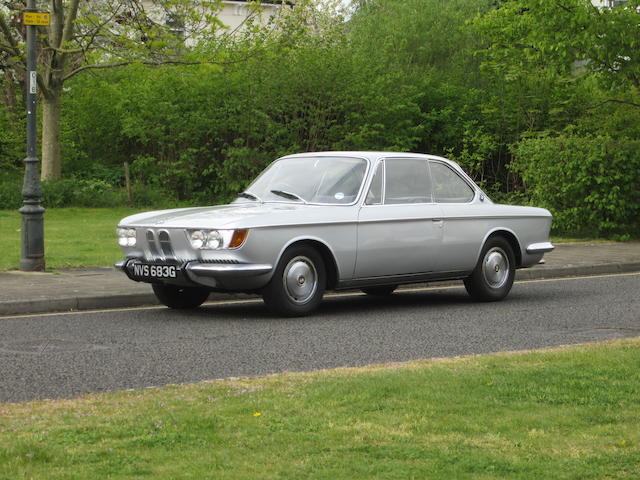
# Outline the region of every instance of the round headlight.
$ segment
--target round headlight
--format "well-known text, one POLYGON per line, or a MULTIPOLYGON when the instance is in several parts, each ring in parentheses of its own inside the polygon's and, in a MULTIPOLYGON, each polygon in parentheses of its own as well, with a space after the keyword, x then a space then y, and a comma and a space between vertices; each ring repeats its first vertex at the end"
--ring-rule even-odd
POLYGON ((213 230, 208 233, 207 242, 207 246, 212 249, 218 249, 222 247, 224 242, 223 237, 220 232, 216 230, 213 230))
POLYGON ((205 232, 199 230, 191 232, 190 236, 190 240, 192 247, 196 249, 200 249, 204 247, 206 243, 207 239, 205 232))
POLYGON ((118 228, 117 231, 118 240, 118 244, 123 247, 131 247, 136 245, 136 230, 133 228, 118 228))

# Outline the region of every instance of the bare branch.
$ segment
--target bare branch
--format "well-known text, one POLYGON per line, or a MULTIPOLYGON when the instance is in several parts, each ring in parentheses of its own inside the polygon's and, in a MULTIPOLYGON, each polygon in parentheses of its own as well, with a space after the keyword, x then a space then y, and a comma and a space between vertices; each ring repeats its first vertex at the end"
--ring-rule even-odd
POLYGON ((134 60, 118 62, 110 64, 94 64, 81 66, 70 72, 65 76, 63 78, 63 82, 70 78, 83 71, 88 70, 105 69, 116 68, 131 65, 136 63, 152 67, 169 66, 182 66, 207 65, 231 65, 243 62, 255 55, 247 55, 240 59, 220 62, 216 61, 187 61, 175 60, 147 61, 134 60))
POLYGON ((565 11, 569 13, 573 13, 573 9, 562 4, 563 3, 557 2, 556 1, 556 6, 565 11))
POLYGON ((51 41, 54 47, 60 47, 62 42, 62 21, 64 17, 64 11, 62 3, 62 0, 52 0, 51 4, 52 8, 50 31, 50 35, 51 41))
POLYGON ((4 14, 0 11, 0 31, 5 38, 11 48, 10 54, 22 57, 22 53, 18 47, 12 35, 9 27, 6 21, 4 14))
POLYGON ((48 45, 42 48, 43 51, 51 50, 57 53, 64 54, 84 53, 85 49, 82 48, 78 49, 68 49, 58 48, 48 45))
POLYGON ((49 88, 45 83, 41 75, 37 75, 36 78, 38 86, 41 92, 44 97, 49 98, 51 97, 51 91, 49 88))
MULTIPOLYGON (((93 31, 87 33, 81 38, 84 40, 89 39, 82 48, 82 53, 86 55, 86 53, 92 46, 98 36, 108 24, 112 22, 117 16, 120 12, 120 8, 114 8, 111 15, 104 20, 104 21, 97 24, 93 24, 93 31)), ((80 43, 82 41, 79 39, 76 40, 80 43)), ((122 7, 122 4, 119 6, 122 7)))
POLYGON ((588 111, 589 110, 593 109, 598 108, 608 103, 612 103, 629 105, 631 106, 640 108, 640 104, 629 101, 622 100, 616 99, 607 99, 597 104, 590 106, 586 107, 588 111))
POLYGON ((68 12, 66 17, 61 40, 61 45, 57 46, 60 47, 66 43, 72 38, 74 26, 74 23, 77 17, 77 13, 79 4, 79 0, 72 0, 70 5, 68 8, 68 12))

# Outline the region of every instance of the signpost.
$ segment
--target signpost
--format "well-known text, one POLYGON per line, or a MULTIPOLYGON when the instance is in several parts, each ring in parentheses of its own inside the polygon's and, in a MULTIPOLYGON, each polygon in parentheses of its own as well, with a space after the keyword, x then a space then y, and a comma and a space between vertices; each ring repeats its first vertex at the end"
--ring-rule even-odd
POLYGON ((23 17, 23 23, 28 26, 48 26, 50 23, 50 14, 48 13, 39 12, 25 11, 23 17))
POLYGON ((24 161, 25 165, 25 174, 22 192, 23 200, 23 205, 19 210, 22 215, 20 269, 24 271, 41 271, 45 269, 44 246, 44 209, 40 203, 42 195, 39 173, 37 151, 37 129, 36 124, 37 102, 36 44, 37 38, 37 26, 49 25, 49 14, 36 11, 35 0, 28 0, 23 19, 27 32, 27 73, 26 71, 27 95, 26 107, 27 113, 27 156, 24 161))

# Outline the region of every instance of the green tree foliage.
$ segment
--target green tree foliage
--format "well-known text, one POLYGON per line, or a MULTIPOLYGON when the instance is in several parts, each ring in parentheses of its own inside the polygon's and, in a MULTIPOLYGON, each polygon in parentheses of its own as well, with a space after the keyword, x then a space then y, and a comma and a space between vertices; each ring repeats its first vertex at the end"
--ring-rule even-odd
MULTIPOLYGON (((581 71, 595 73, 606 89, 613 94, 630 90, 637 95, 640 84, 640 59, 637 54, 640 43, 638 28, 640 1, 631 0, 610 8, 599 8, 593 5, 590 0, 510 0, 501 3, 500 7, 482 16, 476 23, 490 41, 485 50, 489 61, 509 76, 526 75, 536 71, 554 70, 560 76, 574 77, 581 71)), ((610 100, 628 101, 623 97, 610 100)))
POLYGON ((141 66, 74 79, 66 106, 64 128, 69 170, 65 174, 92 175, 92 154, 115 171, 121 170, 122 161, 131 161, 134 180, 167 188, 180 198, 208 202, 227 200, 246 187, 248 181, 277 156, 300 151, 342 149, 369 149, 412 150, 420 139, 421 122, 417 88, 401 84, 397 74, 376 77, 354 60, 339 25, 334 30, 324 29, 322 35, 307 31, 263 51, 260 56, 222 67, 209 65, 175 68, 156 68, 152 72, 141 66))
MULTIPOLYGON (((550 208, 556 216, 555 229, 601 234, 620 233, 634 230, 638 160, 634 152, 640 132, 640 112, 638 94, 638 0, 609 9, 594 8, 588 0, 449 0, 360 0, 347 18, 340 15, 337 1, 300 0, 266 29, 254 28, 226 43, 211 35, 197 45, 179 53, 182 65, 149 67, 149 58, 134 50, 121 61, 130 64, 122 69, 85 68, 87 74, 70 76, 66 82, 61 129, 66 185, 45 184, 50 203, 84 203, 99 191, 104 205, 125 197, 113 193, 123 185, 123 162, 129 162, 134 182, 134 201, 156 203, 162 191, 179 202, 214 203, 229 200, 275 157, 292 152, 339 149, 416 151, 445 155, 459 162, 496 200, 530 202, 550 208), (75 195, 71 186, 78 181, 83 194, 75 195)), ((16 126, 0 114, 0 122, 10 126, 0 134, 0 162, 9 165, 16 126)))
POLYGON ((498 7, 475 19, 474 28, 483 38, 483 46, 477 53, 481 61, 484 76, 501 79, 503 97, 494 97, 495 103, 512 125, 510 147, 516 156, 510 171, 524 182, 522 186, 532 203, 547 206, 555 215, 555 228, 567 232, 584 231, 594 235, 637 230, 637 180, 638 156, 636 152, 640 117, 638 95, 640 63, 636 53, 640 38, 638 31, 638 1, 632 1, 610 8, 597 8, 588 0, 512 0, 499 3, 498 7))

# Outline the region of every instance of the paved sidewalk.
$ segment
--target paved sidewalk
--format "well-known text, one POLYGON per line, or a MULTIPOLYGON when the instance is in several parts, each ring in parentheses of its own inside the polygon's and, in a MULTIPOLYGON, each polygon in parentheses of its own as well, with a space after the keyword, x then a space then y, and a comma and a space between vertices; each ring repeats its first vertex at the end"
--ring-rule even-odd
MULTIPOLYGON (((131 281, 122 273, 111 267, 65 270, 49 273, 0 272, 0 315, 37 313, 76 310, 99 309, 153 305, 158 303, 153 295, 150 285, 131 281)), ((545 263, 529 269, 518 270, 516 279, 533 279, 629 272, 640 271, 640 241, 627 243, 595 243, 561 244, 552 252, 545 255, 545 263)), ((247 298, 245 294, 212 294, 210 300, 218 299, 247 298)))

